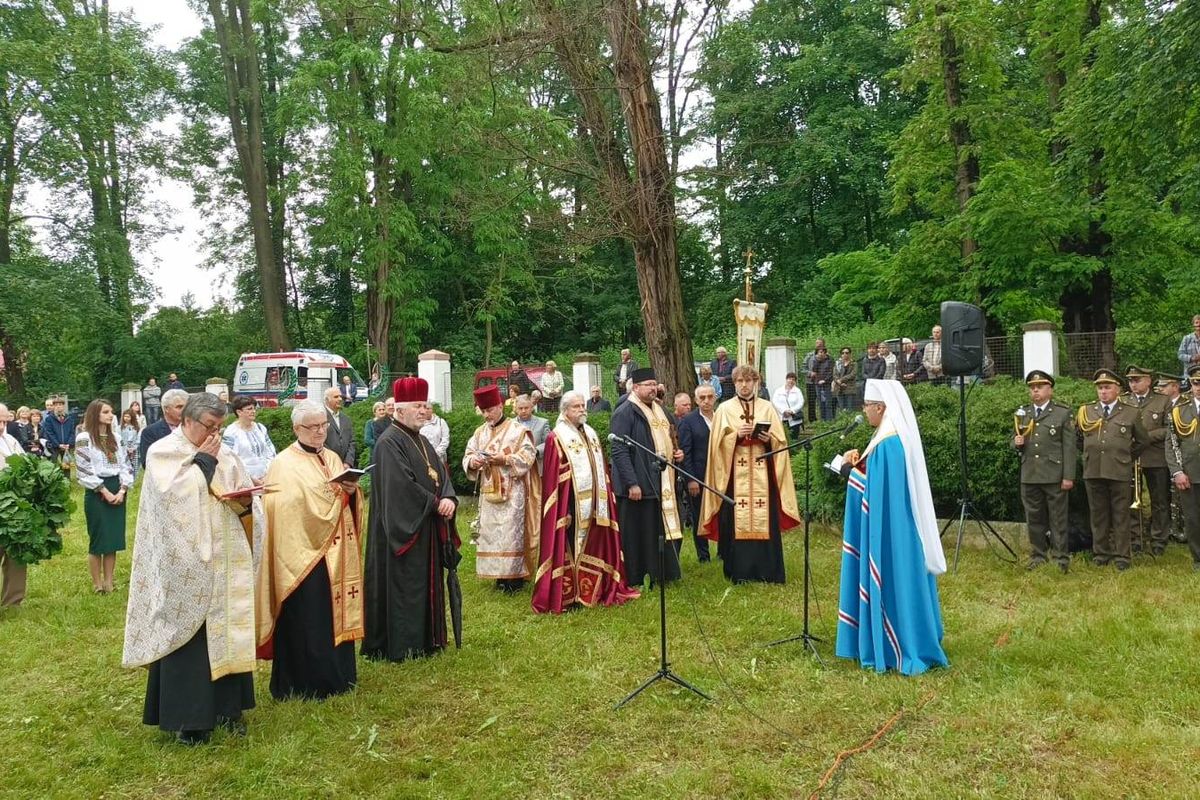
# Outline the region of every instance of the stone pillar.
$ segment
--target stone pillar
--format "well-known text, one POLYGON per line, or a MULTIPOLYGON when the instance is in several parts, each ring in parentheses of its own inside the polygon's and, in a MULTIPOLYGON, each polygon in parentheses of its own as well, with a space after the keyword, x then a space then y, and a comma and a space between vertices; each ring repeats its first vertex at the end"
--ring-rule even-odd
POLYGON ((142 395, 142 385, 135 383, 127 383, 122 385, 120 403, 120 409, 115 410, 117 417, 117 426, 119 427, 120 414, 134 402, 138 403, 143 415, 145 414, 144 405, 142 395))
MULTIPOLYGON (((765 385, 772 397, 776 389, 784 385, 786 373, 797 371, 796 348, 796 340, 791 338, 770 338, 765 341, 764 378, 765 385)), ((798 383, 802 386, 804 381, 799 379, 798 383)))
POLYGON ((223 391, 226 395, 227 402, 231 402, 233 398, 229 393, 228 381, 220 378, 210 378, 206 383, 204 391, 220 397, 223 391))
POLYGON ((590 386, 601 386, 603 391, 604 385, 601 379, 601 368, 599 358, 595 353, 578 353, 574 360, 572 372, 572 389, 582 394, 585 399, 590 398, 590 386))
POLYGON ((1032 369, 1039 369, 1057 377, 1059 373, 1058 357, 1059 353, 1057 334, 1059 330, 1058 323, 1038 320, 1023 324, 1023 375, 1027 375, 1032 369))
POLYGON ((418 357, 418 376, 429 383, 429 401, 440 406, 443 412, 452 411, 451 371, 450 355, 435 349, 421 353, 418 357))

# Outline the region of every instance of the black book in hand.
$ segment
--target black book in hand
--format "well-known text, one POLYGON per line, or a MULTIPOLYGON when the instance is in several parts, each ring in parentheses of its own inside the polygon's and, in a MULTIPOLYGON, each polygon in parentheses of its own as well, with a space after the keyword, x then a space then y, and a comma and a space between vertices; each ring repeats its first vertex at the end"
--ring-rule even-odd
POLYGON ((769 433, 771 426, 770 422, 759 422, 755 424, 752 436, 756 438, 765 433, 769 433))
POLYGON ((374 465, 373 464, 363 469, 359 469, 347 467, 344 471, 329 479, 329 483, 344 482, 352 482, 358 480, 372 469, 374 465))

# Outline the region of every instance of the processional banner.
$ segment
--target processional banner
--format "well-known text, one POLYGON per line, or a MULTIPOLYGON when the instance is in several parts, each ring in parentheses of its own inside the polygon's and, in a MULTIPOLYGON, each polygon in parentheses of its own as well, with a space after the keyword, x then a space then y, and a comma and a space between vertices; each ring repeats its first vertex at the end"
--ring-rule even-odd
POLYGON ((737 364, 748 364, 761 372, 761 348, 768 304, 751 302, 746 300, 736 299, 733 302, 737 333, 737 364))

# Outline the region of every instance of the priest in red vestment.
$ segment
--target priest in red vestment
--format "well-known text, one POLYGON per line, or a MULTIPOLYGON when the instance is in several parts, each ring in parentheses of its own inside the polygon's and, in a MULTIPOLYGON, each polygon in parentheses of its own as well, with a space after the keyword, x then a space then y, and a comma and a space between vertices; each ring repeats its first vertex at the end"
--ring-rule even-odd
POLYGON ((582 394, 572 391, 562 395, 559 421, 546 440, 542 490, 544 500, 540 531, 540 547, 532 603, 535 613, 558 613, 577 605, 587 607, 617 605, 639 596, 639 592, 627 586, 616 514, 615 498, 606 474, 604 457, 597 434, 586 422, 585 400, 582 394))

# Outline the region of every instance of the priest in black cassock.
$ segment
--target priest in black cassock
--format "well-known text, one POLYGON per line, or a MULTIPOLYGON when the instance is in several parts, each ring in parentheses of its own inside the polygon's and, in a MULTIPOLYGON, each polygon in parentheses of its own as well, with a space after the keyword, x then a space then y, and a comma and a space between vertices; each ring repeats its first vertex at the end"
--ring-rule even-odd
POLYGON ((446 467, 430 444, 418 432, 427 420, 428 384, 424 379, 400 378, 393 385, 395 408, 392 424, 375 443, 366 553, 365 610, 366 635, 362 647, 363 657, 399 661, 434 653, 447 645, 445 580, 449 560, 456 559, 459 542, 454 523, 457 501, 446 467))
MULTIPOLYGON (((617 498, 617 512, 628 585, 634 587, 641 585, 648 574, 653 582, 659 579, 658 539, 664 532, 671 549, 665 556, 665 579, 669 581, 681 577, 677 550, 682 540, 682 529, 675 492, 675 473, 641 449, 617 439, 612 442, 611 453, 613 490, 617 498)), ((675 443, 672 425, 661 404, 656 400, 657 382, 653 368, 640 368, 632 372, 633 387, 630 399, 618 405, 610 420, 610 434, 626 438, 675 463, 683 460, 684 454, 675 443)))
POLYGON ((266 472, 265 483, 271 490, 264 498, 267 527, 263 539, 255 585, 258 658, 274 660, 269 688, 276 699, 295 697, 321 699, 352 690, 357 680, 354 642, 363 638, 363 603, 360 546, 363 498, 355 476, 336 481, 346 469, 338 454, 325 446, 329 422, 323 405, 307 399, 293 408, 291 417, 297 441, 277 455, 266 472))

